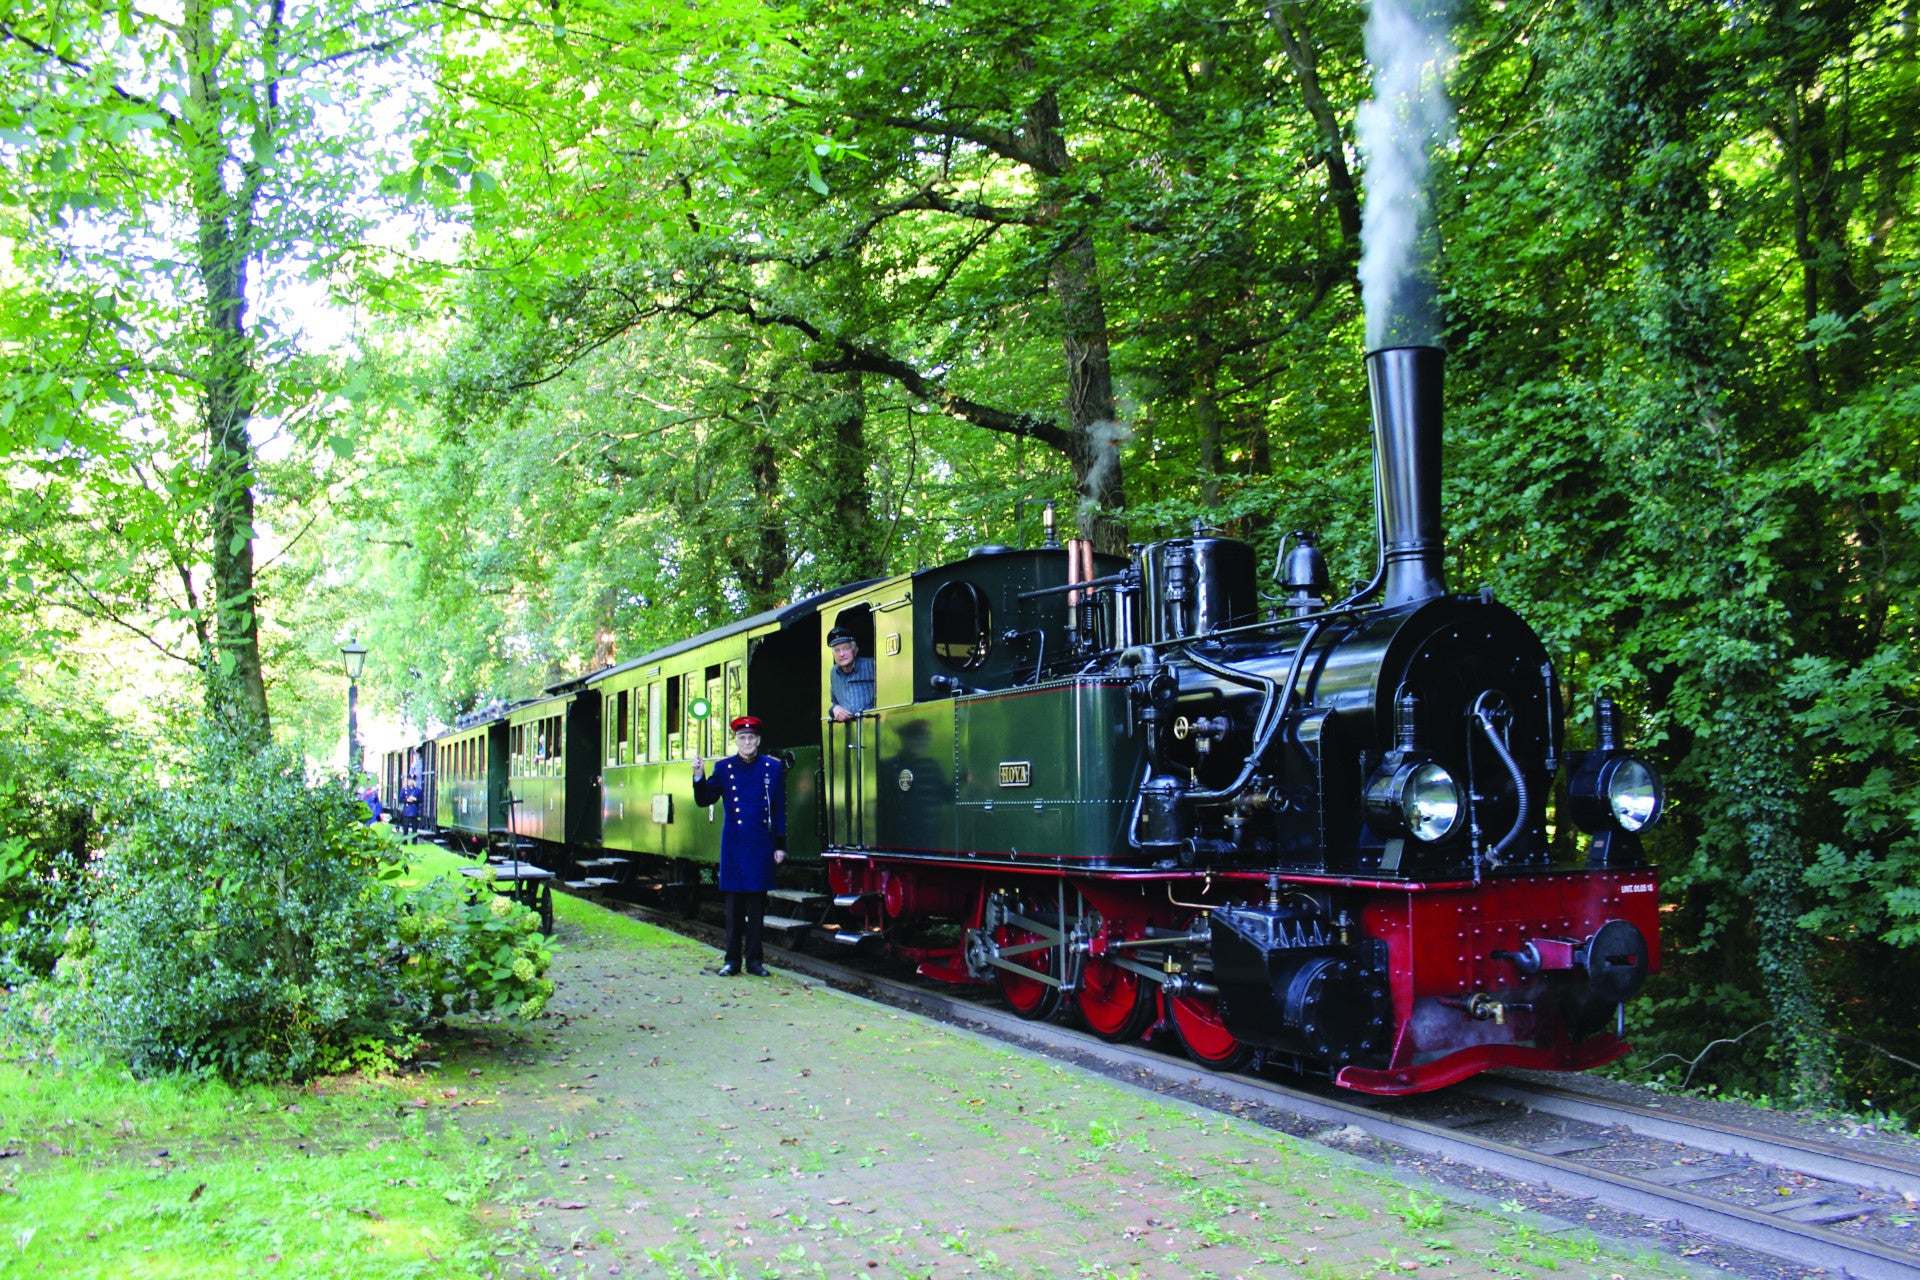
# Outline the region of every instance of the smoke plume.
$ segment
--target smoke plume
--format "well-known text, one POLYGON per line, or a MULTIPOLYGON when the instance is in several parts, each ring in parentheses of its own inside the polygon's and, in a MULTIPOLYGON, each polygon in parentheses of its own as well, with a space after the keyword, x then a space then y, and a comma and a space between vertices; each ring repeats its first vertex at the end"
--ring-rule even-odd
POLYGON ((1093 423, 1087 430, 1092 460, 1084 481, 1081 501, 1078 506, 1077 521, 1082 537, 1092 537, 1095 519, 1098 513, 1098 497, 1108 478, 1121 465, 1120 448, 1133 437, 1131 429, 1119 422, 1104 420, 1093 423))
POLYGON ((1362 255, 1359 270, 1366 315, 1366 343, 1369 350, 1391 345, 1438 344, 1438 327, 1430 269, 1427 181, 1431 146, 1448 144, 1453 138, 1452 110, 1444 86, 1444 67, 1453 54, 1447 0, 1372 0, 1365 36, 1366 53, 1373 70, 1373 98, 1360 107, 1356 117, 1357 142, 1365 159, 1362 255))

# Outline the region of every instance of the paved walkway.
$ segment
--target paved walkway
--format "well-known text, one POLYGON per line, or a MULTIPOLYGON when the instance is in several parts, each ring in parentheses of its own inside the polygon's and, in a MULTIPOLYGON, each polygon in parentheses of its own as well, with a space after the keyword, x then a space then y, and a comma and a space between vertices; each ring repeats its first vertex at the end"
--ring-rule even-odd
POLYGON ((909 1014, 893 1012, 794 977, 717 979, 712 950, 597 910, 584 931, 563 925, 554 1014, 506 1072, 495 1055, 450 1056, 445 1066, 493 1101, 474 1110, 508 1170, 489 1212, 523 1233, 525 1270, 571 1276, 849 1277, 1360 1277, 1383 1273, 1462 1277, 1558 1275, 1612 1280, 1680 1274, 1670 1262, 1620 1257, 1576 1236, 1541 1234, 1508 1217, 1409 1189, 1324 1149, 1071 1070, 909 1014))

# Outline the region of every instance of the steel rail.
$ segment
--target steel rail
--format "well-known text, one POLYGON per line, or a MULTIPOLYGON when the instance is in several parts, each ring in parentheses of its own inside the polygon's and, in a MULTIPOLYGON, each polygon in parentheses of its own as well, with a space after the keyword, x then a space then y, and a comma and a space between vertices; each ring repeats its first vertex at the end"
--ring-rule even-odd
MULTIPOLYGON (((873 990, 895 1006, 926 1011, 943 1020, 976 1027, 1002 1039, 1058 1053, 1078 1054, 1127 1071, 1180 1085, 1198 1084, 1210 1092, 1247 1103, 1275 1108, 1301 1117, 1356 1127, 1370 1136, 1415 1153, 1450 1161, 1655 1220, 1674 1220, 1722 1242, 1859 1280, 1920 1280, 1920 1253, 1895 1248, 1812 1224, 1801 1223, 1673 1187, 1667 1187, 1377 1109, 1248 1076, 1212 1072, 1191 1063, 1130 1045, 1115 1044, 1058 1024, 1028 1020, 971 1001, 777 947, 766 948, 784 968, 841 987, 873 990)), ((684 932, 709 930, 693 922, 661 915, 660 922, 684 932)))
POLYGON ((1808 1138, 1757 1131, 1723 1121, 1674 1113, 1645 1105, 1596 1097, 1574 1089, 1499 1076, 1484 1076, 1460 1085, 1458 1091, 1487 1101, 1520 1103, 1535 1111, 1607 1127, 1620 1126, 1646 1136, 1720 1154, 1747 1158, 1826 1180, 1874 1190, 1887 1191, 1920 1201, 1920 1162, 1904 1162, 1887 1155, 1808 1138))

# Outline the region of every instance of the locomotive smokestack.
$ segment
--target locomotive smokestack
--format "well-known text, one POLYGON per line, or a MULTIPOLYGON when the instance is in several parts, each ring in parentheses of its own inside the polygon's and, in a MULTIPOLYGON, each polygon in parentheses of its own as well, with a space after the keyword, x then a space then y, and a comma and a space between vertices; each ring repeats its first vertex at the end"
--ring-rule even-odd
POLYGON ((1442 394, 1444 351, 1434 346, 1402 346, 1377 349, 1366 356, 1372 410, 1380 535, 1385 569, 1383 602, 1388 608, 1444 595, 1444 542, 1440 517, 1442 462, 1442 394))

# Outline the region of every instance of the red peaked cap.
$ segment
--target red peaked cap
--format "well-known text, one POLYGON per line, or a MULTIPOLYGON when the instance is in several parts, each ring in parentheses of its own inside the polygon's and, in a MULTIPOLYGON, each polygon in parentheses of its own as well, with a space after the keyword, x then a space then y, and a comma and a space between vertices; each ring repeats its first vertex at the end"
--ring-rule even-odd
POLYGON ((730 731, 737 734, 743 731, 752 732, 758 734, 762 731, 763 723, 760 718, 750 715, 744 715, 734 718, 730 723, 730 731))

